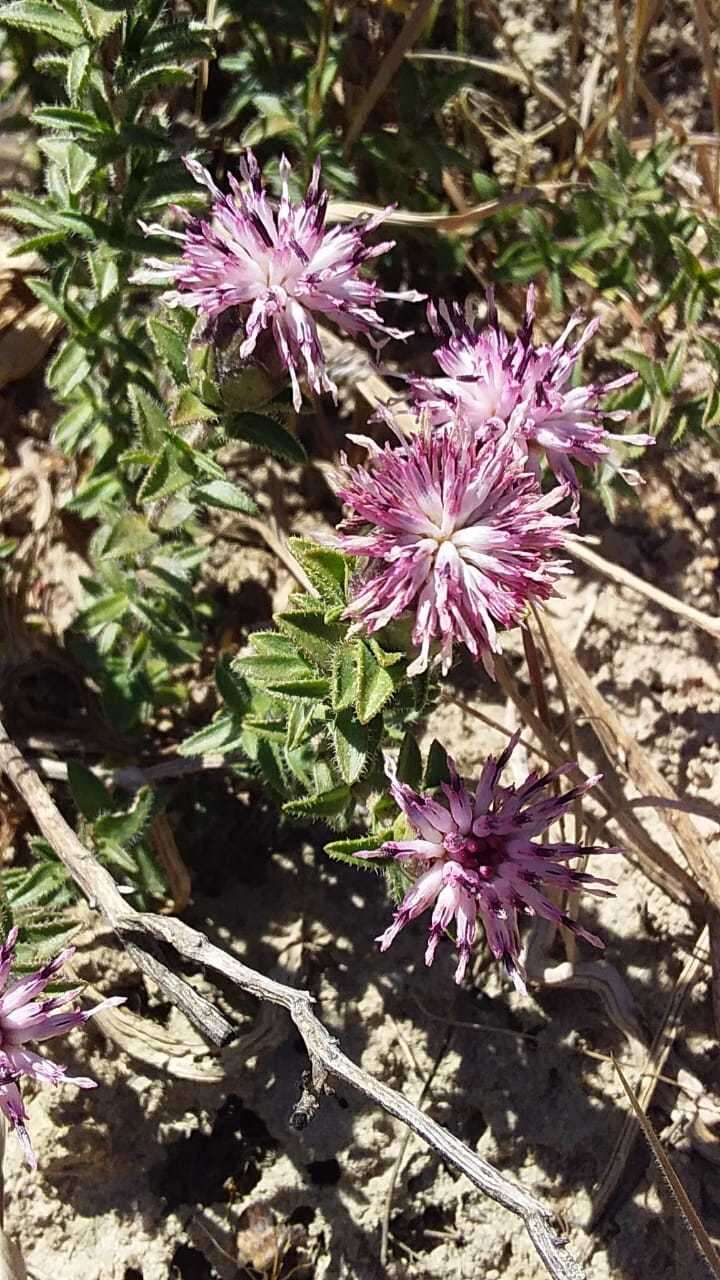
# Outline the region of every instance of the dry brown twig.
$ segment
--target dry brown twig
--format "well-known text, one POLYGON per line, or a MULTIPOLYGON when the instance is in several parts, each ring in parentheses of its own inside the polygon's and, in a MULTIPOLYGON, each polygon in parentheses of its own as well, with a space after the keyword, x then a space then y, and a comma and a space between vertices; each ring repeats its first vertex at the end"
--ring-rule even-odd
POLYGON ((567 549, 570 555, 588 567, 621 587, 626 587, 679 617, 705 631, 715 639, 720 639, 720 618, 712 616, 641 579, 623 567, 607 560, 591 549, 583 539, 568 538, 567 549))
MULTIPOLYGON (((702 907, 706 899, 693 879, 647 832, 625 800, 612 763, 608 760, 603 780, 594 790, 595 797, 606 808, 608 815, 620 828, 625 842, 633 848, 638 861, 647 875, 675 900, 688 907, 693 906, 702 907)), ((496 657, 495 664, 498 683, 505 693, 516 705, 526 725, 539 738, 545 752, 555 767, 568 763, 566 754, 560 746, 554 734, 546 728, 522 693, 504 661, 496 657)), ((571 776, 574 783, 581 783, 587 780, 587 776, 580 767, 576 766, 571 776)))
POLYGON ((296 1113, 296 1123, 300 1128, 315 1108, 330 1075, 348 1084, 400 1121, 463 1174, 486 1195, 521 1218, 536 1251, 554 1280, 583 1280, 584 1271, 571 1254, 552 1212, 532 1195, 465 1146, 459 1139, 392 1089, 367 1073, 348 1057, 313 1011, 314 998, 307 992, 281 983, 251 968, 209 941, 206 936, 177 919, 134 910, 123 898, 110 875, 85 848, 57 808, 44 783, 15 746, 0 721, 0 768, 24 800, 44 835, 77 885, 119 936, 140 969, 158 983, 167 996, 215 1043, 225 1043, 234 1030, 212 1005, 175 974, 165 962, 157 960, 157 947, 169 947, 175 958, 221 974, 246 993, 287 1010, 309 1054, 313 1083, 305 1092, 296 1113))
POLYGON ((349 154, 374 107, 388 88, 407 52, 417 41, 430 15, 434 0, 417 0, 394 42, 383 59, 365 93, 358 104, 346 133, 345 142, 345 153, 349 154))
POLYGON ((625 728, 619 717, 599 692, 573 654, 568 651, 550 620, 546 617, 545 632, 566 687, 590 719, 592 728, 610 763, 624 773, 643 793, 656 795, 673 802, 671 807, 658 810, 666 825, 676 838, 697 883, 716 908, 720 908, 720 870, 710 856, 706 843, 697 828, 677 805, 678 796, 652 763, 646 753, 625 728))
MULTIPOLYGON (((706 928, 698 938, 692 954, 687 961, 673 989, 661 1022, 645 1061, 638 1062, 639 1087, 637 1091, 637 1104, 643 1114, 648 1109, 679 1028, 683 1006, 702 963, 701 954, 708 941, 706 928)), ((607 1210, 620 1182, 636 1136, 633 1114, 630 1110, 624 1119, 604 1173, 595 1191, 588 1229, 593 1229, 607 1210)))
MULTIPOLYGON (((475 232, 479 223, 501 210, 518 205, 527 205, 537 201, 551 199, 560 191, 572 187, 577 189, 578 183, 560 182, 543 182, 530 186, 521 187, 508 194, 470 206, 457 213, 425 213, 402 209, 395 209, 385 214, 383 221, 385 225, 405 226, 458 234, 475 232)), ((327 219, 340 222, 350 221, 360 216, 371 216, 382 211, 380 206, 358 201, 338 201, 330 201, 327 219)))
POLYGON ((619 1063, 615 1062, 614 1066, 635 1116, 651 1149, 653 1156, 670 1192, 677 1210, 696 1247, 716 1280, 720 1280, 720 1256, 702 1221, 663 1149, 662 1145, 637 1097, 625 1077, 619 1063))

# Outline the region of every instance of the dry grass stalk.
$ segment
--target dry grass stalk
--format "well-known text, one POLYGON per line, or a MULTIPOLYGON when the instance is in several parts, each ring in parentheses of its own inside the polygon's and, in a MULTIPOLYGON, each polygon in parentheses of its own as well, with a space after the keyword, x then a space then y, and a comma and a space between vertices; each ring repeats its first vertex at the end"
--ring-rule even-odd
MULTIPOLYGON (((527 667, 538 716, 547 729, 552 732, 552 719, 544 683, 541 662, 532 632, 527 626, 523 625, 521 631, 527 667)), ((537 917, 533 923, 526 949, 535 956, 546 955, 549 950, 556 932, 556 927, 551 921, 537 917)), ((576 947, 574 934, 562 925, 560 931, 567 959, 571 962, 575 961, 576 947)), ((567 896, 564 892, 550 888, 546 891, 551 901, 557 905, 563 904, 567 896)), ((559 794, 560 786, 556 780, 552 788, 555 794, 559 794)), ((564 839, 564 819, 561 820, 562 839, 564 839)), ((546 833, 543 840, 548 838, 546 833)))
POLYGON ((534 76, 514 52, 517 65, 490 59, 445 51, 423 50, 407 55, 410 61, 440 61, 468 66, 486 73, 494 74, 500 77, 522 85, 529 85, 538 96, 545 99, 560 111, 559 122, 569 121, 576 129, 580 129, 580 121, 569 107, 567 101, 551 86, 534 76))
POLYGON ((569 538, 567 546, 568 553, 574 558, 619 586, 626 587, 679 617, 705 631, 715 639, 720 639, 720 618, 708 614, 645 581, 626 569, 604 558, 590 548, 584 540, 577 538, 569 538))
MULTIPOLYGON (((575 720, 572 714, 564 683, 552 650, 548 644, 540 612, 531 604, 532 612, 553 671, 563 706, 571 756, 575 761, 579 760, 580 753, 576 730, 575 720)), ((573 804, 574 822, 574 839, 577 844, 581 844, 584 824, 582 798, 578 797, 573 804)), ((563 940, 568 961, 574 962, 576 958, 577 942, 575 935, 566 928, 563 932, 563 940)), ((573 919, 576 914, 580 896, 578 892, 567 895, 567 908, 573 919)), ((578 861, 578 870, 586 871, 588 859, 586 855, 578 861)))
POLYGON ((356 109, 347 131, 345 141, 345 154, 349 153, 360 134, 372 110, 389 86, 409 49, 413 46, 420 36, 436 0, 417 0, 416 4, 408 16, 394 43, 388 51, 356 109))
MULTIPOLYGON (((602 825, 611 818, 620 829, 625 843, 634 850, 637 861, 647 876, 674 899, 687 907, 705 905, 705 898, 692 877, 660 846, 655 842, 635 816, 625 800, 620 783, 612 764, 608 762, 602 784, 593 789, 595 797, 607 813, 602 825)), ((546 753, 556 767, 567 762, 567 754, 560 745, 554 733, 546 729, 518 688, 517 684, 503 660, 496 657, 495 664, 498 682, 505 693, 516 705, 527 726, 538 736, 546 753)), ((588 777, 579 766, 573 772, 573 782, 584 782, 588 777)))
MULTIPOLYGON (((704 67, 707 79, 715 132, 720 135, 720 81, 717 74, 712 39, 712 28, 705 0, 695 0, 695 10, 700 39, 704 67)), ((720 202, 720 152, 716 152, 714 178, 714 200, 716 208, 720 202)))
MULTIPOLYGON (((633 782, 643 794, 657 795, 676 804, 678 798, 674 790, 654 766, 645 752, 626 729, 619 717, 595 687, 573 654, 568 651, 549 618, 546 622, 547 638, 553 649, 557 663, 567 687, 588 717, 592 730, 610 762, 633 782)), ((664 822, 676 838, 699 886, 716 907, 720 907, 720 870, 711 857, 704 840, 690 818, 677 807, 658 810, 664 822)))
MULTIPOLYGON (((574 184, 563 182, 547 182, 519 189, 509 194, 468 207, 456 214, 434 213, 421 213, 395 208, 384 216, 384 224, 458 233, 473 233, 480 222, 501 210, 516 205, 525 205, 555 196, 558 192, 574 184)), ((330 201, 328 208, 328 220, 339 222, 350 221, 360 216, 370 216, 382 212, 380 206, 358 201, 330 201)))
MULTIPOLYGON (((395 1191, 412 1135, 411 1130, 406 1130, 391 1172, 386 1195, 381 1226, 380 1263, 383 1268, 387 1266, 390 1235, 390 1224, 395 1191)), ((416 1104, 419 1109, 423 1108, 429 1096, 436 1074, 444 1056, 450 1045, 454 1028, 448 1024, 448 1029, 428 1075, 424 1077, 422 1086, 416 1104)))
POLYGON ((709 926, 710 959, 712 971, 712 1004, 715 1027, 718 1038, 720 1039, 720 913, 714 912, 710 915, 709 926))
MULTIPOLYGON (((698 937, 693 953, 687 961, 674 987, 663 1017, 647 1057, 640 1070, 641 1081, 637 1093, 637 1104, 644 1116, 652 1100, 659 1078, 664 1068, 678 1030, 684 1002, 696 979, 699 969, 703 962, 701 954, 708 944, 707 927, 698 937)), ((594 1194, 589 1229, 594 1229, 607 1209, 620 1183, 636 1134, 632 1112, 628 1113, 623 1122, 604 1173, 594 1194)))
POLYGON ((618 1063, 614 1062, 615 1069, 637 1120, 649 1145, 660 1170, 668 1186, 683 1221, 699 1252, 706 1262, 713 1276, 720 1280, 720 1258, 703 1224, 665 1152, 659 1139, 618 1063))
POLYGON ((181 857, 167 815, 159 814, 153 819, 149 833, 150 841, 154 852, 166 876, 170 890, 171 900, 165 909, 174 914, 180 914, 189 903, 191 894, 191 881, 189 873, 181 857))
POLYGON ((613 13, 615 25, 616 45, 616 63, 617 69, 621 128, 624 136, 628 136, 630 130, 631 108, 631 96, 629 90, 631 76, 628 57, 627 44, 625 34, 625 17, 621 0, 613 0, 613 13))
POLYGON ((21 1253, 17 1245, 4 1231, 0 1229, 0 1280, 27 1280, 27 1273, 21 1253))

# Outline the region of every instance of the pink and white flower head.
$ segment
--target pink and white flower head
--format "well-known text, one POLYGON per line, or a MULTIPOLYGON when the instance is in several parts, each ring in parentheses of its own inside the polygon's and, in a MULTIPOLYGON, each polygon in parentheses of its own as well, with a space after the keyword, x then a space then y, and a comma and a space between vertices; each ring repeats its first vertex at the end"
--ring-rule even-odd
POLYGON ((530 602, 540 602, 554 594, 555 582, 571 568, 552 553, 564 545, 566 527, 573 519, 550 511, 567 494, 562 488, 543 496, 536 478, 526 468, 507 435, 483 443, 468 428, 434 432, 426 423, 400 446, 381 448, 362 438, 372 452, 367 465, 351 469, 338 495, 350 513, 334 535, 324 535, 323 540, 365 561, 346 614, 372 634, 407 612, 415 613, 411 639, 420 652, 408 669, 410 676, 426 670, 437 647, 444 674, 450 668, 454 644, 461 643, 493 673, 492 654, 502 651, 498 630, 519 623, 530 602))
MULTIPOLYGON (((461 418, 482 436, 499 420, 514 430, 518 446, 538 472, 543 454, 556 477, 571 489, 576 506, 580 490, 573 460, 592 468, 610 457, 614 442, 639 446, 654 444, 652 435, 614 435, 605 429, 604 419, 625 420, 627 411, 604 411, 599 404, 604 395, 633 381, 637 375, 631 372, 604 384, 570 385, 582 352, 601 322, 595 318, 573 342, 569 338, 582 319, 574 315, 553 345, 533 345, 535 290, 529 287, 524 322, 512 341, 500 327, 492 290, 488 291, 486 324, 478 332, 458 307, 428 305, 428 314, 433 331, 445 340, 434 355, 445 376, 432 378, 413 377, 409 380, 417 406, 428 410, 433 424, 442 426, 461 418)), ((639 480, 635 472, 620 469, 630 484, 639 480)))
POLYGON ((41 1083, 60 1084, 69 1083, 85 1089, 97 1087, 95 1082, 89 1078, 68 1076, 65 1068, 38 1054, 30 1045, 68 1032, 86 1023, 88 1019, 101 1010, 125 1002, 123 997, 110 997, 88 1011, 67 1007, 80 995, 81 988, 65 991, 54 997, 39 999, 48 984, 76 950, 71 946, 35 972, 7 984, 14 961, 18 930, 13 928, 0 948, 0 1108, 19 1137, 27 1163, 32 1167, 37 1166, 26 1125, 28 1119, 18 1085, 23 1074, 41 1083))
POLYGON ((532 771, 520 787, 500 785, 499 778, 520 736, 516 733, 498 759, 488 758, 474 791, 465 786, 449 759, 450 783, 442 783, 443 800, 420 794, 397 780, 392 764, 388 764, 392 795, 415 834, 412 838, 387 842, 377 849, 355 855, 368 858, 396 858, 417 875, 394 914, 393 923, 377 940, 384 952, 406 925, 433 906, 425 963, 432 964, 440 937, 455 922, 458 962, 454 980, 461 983, 481 926, 493 956, 501 962, 517 989, 526 995, 524 970, 521 963, 518 915, 540 916, 566 928, 598 948, 605 944, 575 921, 543 892, 544 887, 570 891, 580 890, 606 897, 614 882, 568 868, 567 860, 587 854, 618 852, 614 849, 584 848, 574 843, 535 843, 535 839, 570 809, 575 799, 598 781, 600 774, 560 795, 545 794, 550 783, 574 767, 571 763, 542 776, 532 771))
POLYGON ((301 408, 300 377, 305 376, 317 394, 337 391, 328 375, 317 323, 319 319, 328 319, 349 335, 365 334, 377 348, 390 338, 405 338, 410 334, 385 325, 375 306, 388 297, 417 302, 425 296, 414 291, 388 293, 360 274, 361 265, 393 248, 394 240, 370 246, 363 241, 384 220, 384 212, 327 230, 325 224, 329 196, 320 190, 320 164, 317 160, 305 198, 292 204, 288 191, 289 163, 284 156, 279 160, 282 186, 279 203, 269 197, 253 152, 247 151, 240 164, 241 183, 229 176, 231 195, 219 190, 208 171, 189 156, 184 161, 193 177, 210 191, 212 198, 210 221, 192 216, 184 209, 173 208, 186 224, 182 232, 170 231, 158 225, 144 226, 145 232, 173 236, 182 246, 182 259, 176 264, 152 257, 133 278, 136 283, 174 283, 175 288, 164 295, 167 304, 195 308, 211 320, 230 308, 239 308, 245 335, 239 354, 243 359, 251 356, 263 332, 269 334, 292 383, 295 409, 301 408))

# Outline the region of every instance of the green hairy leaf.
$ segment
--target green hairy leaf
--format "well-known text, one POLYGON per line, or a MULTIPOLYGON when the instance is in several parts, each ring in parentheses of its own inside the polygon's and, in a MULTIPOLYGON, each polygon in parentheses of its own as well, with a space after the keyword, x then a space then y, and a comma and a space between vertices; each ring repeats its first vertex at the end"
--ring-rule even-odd
MULTIPOLYGON (((262 448, 285 462, 301 464, 307 460, 307 454, 301 443, 284 427, 272 418, 254 413, 247 413, 231 416, 226 425, 226 431, 231 438, 245 441, 249 444, 262 448)), ((225 400, 227 393, 227 388, 223 386, 222 393, 225 400)))
POLYGON ((339 817, 347 808, 353 796, 347 784, 342 784, 300 800, 287 802, 283 807, 283 811, 292 817, 305 818, 329 819, 339 817))
POLYGON ((382 709, 394 694, 395 686, 392 678, 378 662, 364 641, 358 640, 356 644, 356 670, 355 703, 359 720, 363 724, 368 724, 382 709))
POLYGON ((4 5, 0 12, 0 26, 5 25, 49 36, 63 44, 72 47, 84 40, 84 29, 71 16, 52 5, 41 0, 14 0, 14 2, 4 5))
POLYGON ((248 515, 253 515, 257 513, 257 507, 253 500, 241 489, 237 485, 225 480, 213 480, 208 483, 194 487, 193 494, 195 500, 205 505, 242 513, 248 515))
POLYGON ((82 765, 73 761, 68 761, 68 780, 74 801, 83 817, 93 823, 103 812, 107 811, 110 805, 109 795, 104 785, 96 775, 82 765))
POLYGON ((339 769, 344 782, 350 785, 358 781, 366 769, 374 735, 369 725, 364 725, 359 722, 350 708, 337 714, 332 729, 332 737, 335 754, 339 769))

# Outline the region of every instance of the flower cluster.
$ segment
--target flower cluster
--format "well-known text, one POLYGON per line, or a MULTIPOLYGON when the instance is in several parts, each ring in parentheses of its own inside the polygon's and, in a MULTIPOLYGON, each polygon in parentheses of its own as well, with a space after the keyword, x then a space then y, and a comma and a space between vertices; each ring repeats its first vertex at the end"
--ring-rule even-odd
MULTIPOLYGON (((573 460, 592 468, 610 457, 613 441, 642 447, 654 443, 651 435, 614 435, 605 429, 603 419, 621 421, 627 417, 626 411, 604 411, 599 404, 603 396, 633 381, 637 375, 631 372, 604 384, 595 383, 572 385, 582 352, 600 323, 593 319, 573 342, 571 338, 581 321, 574 315, 553 345, 533 345, 535 291, 529 287, 524 321, 512 342, 500 327, 492 291, 488 291, 487 324, 478 331, 467 321, 459 307, 429 306, 428 313, 432 329, 444 341, 434 355, 445 376, 432 378, 410 377, 410 384, 416 405, 426 410, 435 426, 448 426, 462 419, 484 438, 502 423, 511 435, 516 447, 539 476, 542 457, 560 482, 571 489, 576 507, 579 499, 579 486, 573 460)), ((623 471, 628 481, 636 478, 632 471, 623 471)))
POLYGON ((391 764, 387 764, 392 794, 413 832, 412 838, 389 842, 355 856, 370 858, 395 858, 417 875, 395 913, 392 925, 377 939, 384 951, 407 924, 433 906, 425 962, 431 965, 441 935, 455 922, 458 959, 455 981, 462 981, 480 925, 484 928, 491 952, 504 967, 517 989, 525 994, 525 977, 520 959, 518 913, 543 917, 563 926, 595 946, 604 946, 601 940, 574 921, 542 888, 586 892, 605 897, 614 883, 567 867, 568 860, 586 853, 617 852, 613 849, 585 849, 573 843, 536 843, 534 839, 569 810, 575 800, 599 780, 596 776, 558 796, 545 794, 551 782, 574 767, 570 764, 542 776, 532 771, 520 787, 500 785, 500 776, 518 740, 516 733, 498 759, 488 758, 475 789, 467 789, 450 760, 450 782, 441 784, 445 802, 416 792, 397 780, 391 764))
POLYGON ((368 247, 364 239, 382 223, 383 213, 328 230, 325 224, 329 197, 320 188, 320 165, 317 161, 303 201, 292 203, 288 191, 289 164, 283 156, 280 162, 282 192, 277 205, 269 198, 253 153, 248 150, 240 165, 242 184, 230 175, 231 195, 220 191, 208 171, 190 157, 184 162, 195 179, 212 193, 211 219, 193 218, 185 209, 174 209, 185 225, 182 233, 154 225, 143 228, 148 232, 172 236, 182 245, 182 259, 176 264, 152 257, 134 277, 136 283, 174 282, 175 288, 164 295, 166 303, 194 308, 210 319, 236 307, 245 334, 239 355, 245 359, 254 353, 260 337, 267 330, 291 381, 295 408, 300 409, 302 400, 299 378, 304 376, 317 394, 337 390, 327 373, 317 319, 328 319, 349 335, 365 334, 376 347, 391 338, 404 338, 410 334, 385 325, 375 306, 389 297, 418 302, 425 296, 414 291, 391 294, 360 274, 361 265, 394 247, 393 240, 368 247))
POLYGON ((366 561, 369 567, 358 582, 348 613, 372 633, 408 611, 414 614, 412 638, 420 653, 408 669, 411 676, 428 668, 433 643, 438 643, 443 672, 450 668, 454 642, 459 641, 492 672, 492 654, 501 648, 497 628, 517 625, 531 600, 538 603, 552 595, 557 578, 571 570, 552 553, 562 546, 570 517, 551 512, 564 495, 561 489, 544 496, 507 438, 482 442, 470 430, 434 431, 426 427, 410 438, 404 447, 373 448, 369 466, 351 469, 339 496, 350 513, 335 535, 325 535, 325 540, 366 561))
POLYGON ((36 1162, 26 1125, 27 1117, 19 1087, 20 1078, 25 1075, 40 1083, 60 1084, 69 1083, 85 1089, 95 1087, 95 1082, 88 1078, 68 1076, 65 1068, 38 1054, 30 1045, 68 1032, 85 1024, 89 1018, 101 1010, 125 1002, 123 997, 110 997, 88 1011, 67 1007, 80 995, 81 988, 65 991, 54 997, 39 999, 50 981, 74 953, 74 948, 67 949, 35 972, 7 984, 14 961, 18 930, 13 928, 0 948, 0 1077, 0 1108, 19 1137, 27 1163, 35 1168, 36 1162))
MULTIPOLYGON (((351 437, 369 450, 364 466, 345 466, 337 490, 346 512, 336 531, 317 537, 358 559, 345 616, 369 635, 409 617, 414 650, 409 676, 423 672, 436 660, 446 674, 459 644, 493 674, 493 655, 501 651, 501 632, 520 623, 529 607, 549 599, 569 565, 560 557, 569 526, 578 523, 580 487, 575 465, 596 466, 610 458, 618 442, 642 447, 653 442, 648 435, 614 435, 606 425, 628 415, 603 409, 603 397, 633 380, 631 373, 605 383, 582 383, 579 362, 598 321, 580 330, 576 315, 552 345, 533 342, 535 295, 529 288, 524 321, 513 338, 501 329, 491 290, 484 327, 470 322, 457 305, 429 304, 428 319, 440 343, 435 353, 439 376, 407 376, 412 404, 411 430, 402 431, 387 417, 399 438, 382 447, 367 437, 351 437), (543 460, 559 483, 546 494, 541 486, 543 460)), ((185 228, 170 233, 181 245, 181 259, 173 265, 151 258, 136 280, 173 282, 167 303, 192 307, 211 320, 226 312, 242 331, 241 357, 261 361, 271 347, 290 378, 296 409, 302 404, 302 378, 318 393, 336 391, 327 372, 318 320, 325 317, 349 335, 364 335, 377 348, 389 338, 409 336, 386 325, 376 307, 387 298, 422 299, 414 290, 390 295, 361 274, 362 265, 392 246, 365 243, 385 214, 328 230, 317 164, 303 201, 292 203, 288 190, 289 164, 280 160, 280 200, 270 199, 250 151, 226 195, 195 160, 186 160, 189 170, 213 197, 209 220, 178 210, 185 228)), ((611 883, 567 866, 582 851, 578 844, 535 842, 596 779, 556 796, 546 790, 565 770, 530 775, 520 787, 500 785, 500 775, 516 741, 497 759, 489 759, 473 792, 462 783, 453 764, 441 798, 418 794, 390 773, 392 794, 413 833, 360 856, 398 858, 414 880, 380 940, 384 950, 408 922, 433 907, 426 961, 431 964, 441 935, 454 921, 460 982, 481 924, 492 952, 523 991, 518 914, 538 915, 566 927, 594 945, 603 945, 557 905, 549 890, 606 893, 611 883)))

